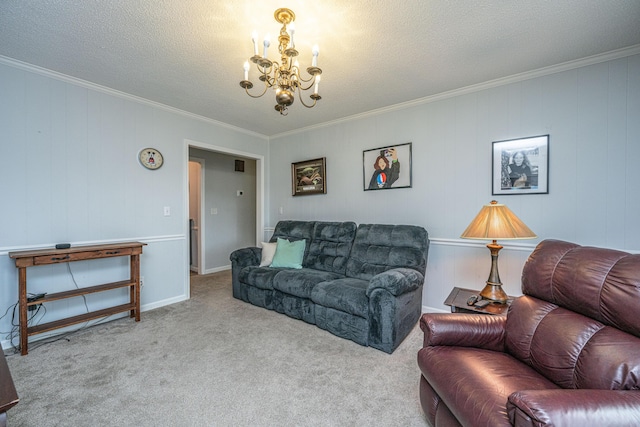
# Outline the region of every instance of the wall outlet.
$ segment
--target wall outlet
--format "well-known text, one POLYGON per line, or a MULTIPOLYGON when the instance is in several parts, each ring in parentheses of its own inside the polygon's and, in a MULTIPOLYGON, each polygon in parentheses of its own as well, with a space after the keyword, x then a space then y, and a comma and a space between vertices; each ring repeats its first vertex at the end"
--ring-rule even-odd
POLYGON ((139 283, 140 281, 140 286, 141 288, 144 287, 144 276, 140 276, 139 283))

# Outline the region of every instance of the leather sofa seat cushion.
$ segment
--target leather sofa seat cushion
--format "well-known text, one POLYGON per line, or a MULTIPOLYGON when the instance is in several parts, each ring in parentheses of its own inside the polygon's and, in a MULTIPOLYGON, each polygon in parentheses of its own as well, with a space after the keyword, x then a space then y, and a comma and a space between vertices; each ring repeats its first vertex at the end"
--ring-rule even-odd
POLYGON ((240 282, 250 284, 257 288, 267 290, 273 290, 273 282, 276 275, 284 270, 277 268, 249 266, 242 269, 239 274, 239 278, 240 282))
POLYGON ((429 367, 422 370, 422 374, 433 389, 462 425, 493 426, 511 426, 505 408, 505 404, 510 394, 519 390, 533 390, 558 389, 559 387, 520 361, 505 353, 470 347, 438 346, 423 347, 418 354, 419 366, 429 367))
POLYGON ((316 304, 334 309, 364 318, 368 318, 369 310, 369 299, 366 294, 366 290, 368 286, 369 282, 364 280, 352 278, 343 278, 325 282, 318 283, 314 288, 311 294, 311 300, 316 304))
POLYGON ((312 290, 318 283, 339 278, 342 276, 334 273, 303 268, 304 269, 284 270, 280 271, 273 283, 273 288, 287 294, 293 295, 301 298, 310 299, 312 290))

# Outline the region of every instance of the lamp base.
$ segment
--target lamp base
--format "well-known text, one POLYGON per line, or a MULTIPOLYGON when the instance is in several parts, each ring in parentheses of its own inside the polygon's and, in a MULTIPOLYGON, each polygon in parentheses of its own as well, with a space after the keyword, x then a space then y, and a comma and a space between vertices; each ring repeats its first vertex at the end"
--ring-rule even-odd
POLYGON ((479 294, 483 299, 490 300, 494 302, 502 304, 506 304, 508 300, 508 296, 503 290, 500 284, 490 283, 488 281, 486 285, 479 294))
POLYGON ((480 293, 483 298, 495 302, 503 304, 507 302, 508 298, 507 294, 502 289, 502 284, 499 276, 498 267, 498 253, 503 247, 494 240, 490 243, 486 247, 490 250, 492 261, 491 268, 488 280, 486 281, 486 285, 480 293))

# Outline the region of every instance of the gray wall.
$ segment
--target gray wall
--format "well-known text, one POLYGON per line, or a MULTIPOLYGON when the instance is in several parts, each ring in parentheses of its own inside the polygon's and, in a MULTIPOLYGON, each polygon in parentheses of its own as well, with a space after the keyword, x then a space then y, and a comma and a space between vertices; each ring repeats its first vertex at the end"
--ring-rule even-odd
POLYGON ((332 220, 353 220, 359 223, 401 223, 422 225, 429 231, 432 241, 423 301, 425 309, 446 309, 442 303, 453 286, 481 289, 489 274, 490 258, 486 243, 459 239, 460 235, 483 205, 494 199, 506 204, 540 237, 535 241, 504 242, 499 263, 500 274, 508 294, 520 295, 520 275, 523 264, 535 243, 542 239, 553 238, 634 251, 640 250, 640 193, 637 187, 637 166, 640 162, 640 55, 627 57, 493 87, 479 88, 459 95, 443 96, 404 108, 371 114, 270 140, 270 195, 269 224, 274 225, 279 219, 292 218, 332 220), (491 196, 491 142, 550 133, 550 182, 548 195, 491 196), (362 150, 406 142, 413 142, 413 188, 363 192, 362 150), (291 198, 289 163, 326 156, 328 194, 291 198))
MULTIPOLYGON (((63 76, 0 59, 0 192, 2 203, 0 215, 0 312, 4 314, 18 299, 17 272, 14 262, 6 255, 10 251, 54 246, 58 242, 69 242, 74 245, 133 240, 148 243, 141 258, 141 273, 146 278, 140 302, 145 310, 183 300, 189 297, 188 246, 188 193, 187 189, 188 139, 205 146, 225 147, 260 157, 268 154, 268 142, 265 137, 63 76), (137 154, 143 147, 155 147, 163 153, 166 162, 159 170, 149 171, 138 165, 137 154), (164 207, 171 207, 171 216, 164 216, 164 207)), ((128 278, 126 258, 113 259, 69 264, 79 286, 86 286, 128 278)), ((65 264, 28 269, 28 292, 52 292, 70 289, 75 286, 65 264)), ((75 298, 49 303, 45 322, 85 312, 83 298, 75 298)), ((117 300, 120 305, 127 293, 123 290, 86 296, 91 312, 117 300)), ((11 314, 0 320, 0 331, 11 331, 11 314)), ((2 345, 7 346, 6 336, 1 335, 2 345)))
POLYGON ((189 156, 204 159, 205 165, 203 170, 204 178, 204 197, 202 201, 204 209, 204 234, 205 260, 204 267, 205 273, 217 271, 226 268, 230 268, 229 254, 238 247, 256 246, 256 161, 251 159, 242 159, 238 157, 214 152, 191 148, 189 156), (235 159, 244 160, 245 164, 245 172, 235 172, 235 159), (210 209, 217 209, 217 214, 212 214, 210 209), (238 190, 242 191, 242 196, 237 195, 238 190))

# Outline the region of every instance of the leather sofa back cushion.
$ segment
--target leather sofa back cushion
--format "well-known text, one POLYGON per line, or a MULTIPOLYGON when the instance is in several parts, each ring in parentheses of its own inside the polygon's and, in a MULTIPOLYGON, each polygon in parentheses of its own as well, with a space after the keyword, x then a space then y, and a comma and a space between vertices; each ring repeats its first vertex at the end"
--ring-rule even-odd
POLYGON ((625 252, 600 248, 581 246, 571 243, 554 240, 545 240, 539 244, 530 256, 523 269, 522 280, 522 293, 547 301, 597 320, 605 324, 640 337, 640 282, 637 275, 640 270, 640 254, 630 254, 625 252))
POLYGON ((563 308, 551 303, 524 295, 513 302, 506 321, 506 347, 508 352, 518 359, 529 365, 562 388, 629 390, 640 389, 640 338, 606 325, 590 318, 563 308))
POLYGON ((360 224, 357 229, 354 243, 347 263, 346 272, 347 277, 369 280, 375 275, 393 268, 411 268, 418 271, 424 276, 426 268, 426 260, 429 242, 427 233, 425 229, 417 226, 402 225, 360 224))
POLYGON ((312 269, 343 274, 345 273, 347 261, 356 232, 357 225, 353 222, 316 222, 314 227, 313 236, 304 266, 312 269))

